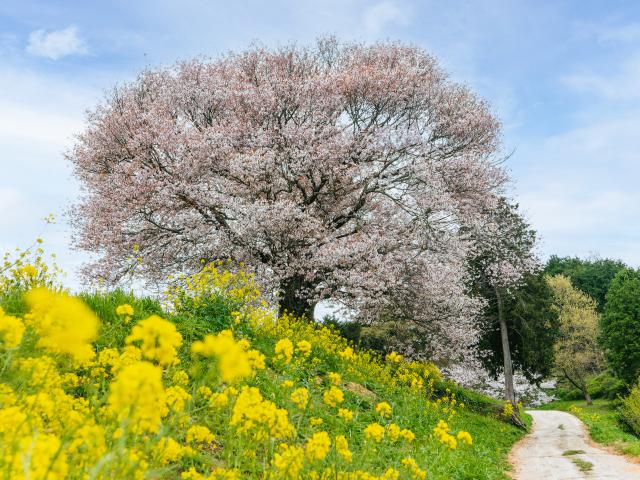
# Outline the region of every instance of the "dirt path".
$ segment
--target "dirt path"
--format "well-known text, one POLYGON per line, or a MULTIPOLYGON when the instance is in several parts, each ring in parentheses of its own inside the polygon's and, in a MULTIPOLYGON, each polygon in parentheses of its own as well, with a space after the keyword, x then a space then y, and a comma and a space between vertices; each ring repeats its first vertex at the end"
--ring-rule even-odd
POLYGON ((530 411, 533 421, 533 430, 511 451, 510 460, 514 467, 513 477, 517 480, 535 480, 614 479, 619 480, 640 479, 640 465, 630 462, 622 456, 612 454, 601 448, 594 446, 589 438, 584 425, 573 415, 558 411, 530 411))

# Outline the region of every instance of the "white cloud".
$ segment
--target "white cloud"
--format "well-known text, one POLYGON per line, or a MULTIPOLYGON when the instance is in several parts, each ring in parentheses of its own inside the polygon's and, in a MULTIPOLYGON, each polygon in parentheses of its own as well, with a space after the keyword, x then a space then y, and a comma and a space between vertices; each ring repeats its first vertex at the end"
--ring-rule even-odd
POLYGON ((405 12, 395 4, 389 1, 384 1, 377 4, 365 11, 363 18, 363 22, 366 29, 369 33, 374 34, 381 32, 384 29, 390 24, 405 25, 408 23, 408 18, 405 12))
POLYGON ((83 55, 88 53, 88 49, 84 41, 78 36, 78 32, 76 26, 70 26, 65 29, 47 32, 44 30, 38 30, 31 32, 26 50, 30 54, 55 60, 72 55, 83 55))

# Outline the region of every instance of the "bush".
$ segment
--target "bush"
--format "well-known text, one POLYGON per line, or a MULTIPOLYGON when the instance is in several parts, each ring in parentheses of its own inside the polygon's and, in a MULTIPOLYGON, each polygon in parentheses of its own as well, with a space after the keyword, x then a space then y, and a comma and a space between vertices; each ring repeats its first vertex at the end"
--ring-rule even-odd
POLYGON ((587 383, 587 387, 593 399, 594 398, 603 398, 613 400, 627 392, 627 388, 623 382, 608 372, 604 372, 589 379, 587 383))
POLYGON ((621 403, 619 409, 620 421, 626 426, 636 435, 640 435, 640 386, 636 385, 631 390, 628 396, 621 399, 621 403))
MULTIPOLYGON (((602 398, 601 399, 615 400, 620 396, 626 394, 628 390, 624 383, 609 372, 604 372, 587 379, 587 388, 591 397, 594 399, 602 398)), ((565 381, 559 381, 556 390, 552 393, 560 400, 566 401, 573 400, 580 400, 584 399, 583 393, 572 385, 565 381)))

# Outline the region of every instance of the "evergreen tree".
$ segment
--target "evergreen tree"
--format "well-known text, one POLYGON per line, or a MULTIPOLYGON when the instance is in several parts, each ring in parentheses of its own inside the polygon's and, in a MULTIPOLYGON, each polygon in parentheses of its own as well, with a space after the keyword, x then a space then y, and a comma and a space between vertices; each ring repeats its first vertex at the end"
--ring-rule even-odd
POLYGON ((606 297, 606 303, 601 322, 601 342, 605 350, 605 357, 613 372, 628 385, 636 384, 640 371, 640 272, 632 269, 625 269, 618 272, 612 282, 606 297))

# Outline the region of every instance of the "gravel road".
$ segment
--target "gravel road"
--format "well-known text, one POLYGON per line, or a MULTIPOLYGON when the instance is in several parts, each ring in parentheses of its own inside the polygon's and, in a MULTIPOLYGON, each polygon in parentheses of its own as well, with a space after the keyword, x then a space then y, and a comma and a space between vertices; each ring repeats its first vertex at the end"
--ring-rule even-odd
POLYGON ((510 459, 514 467, 513 477, 517 480, 538 480, 609 479, 614 480, 640 479, 640 464, 633 463, 622 456, 613 454, 594 445, 589 439, 586 428, 579 419, 568 413, 557 411, 528 411, 533 418, 533 428, 531 433, 518 443, 511 453, 510 459))

